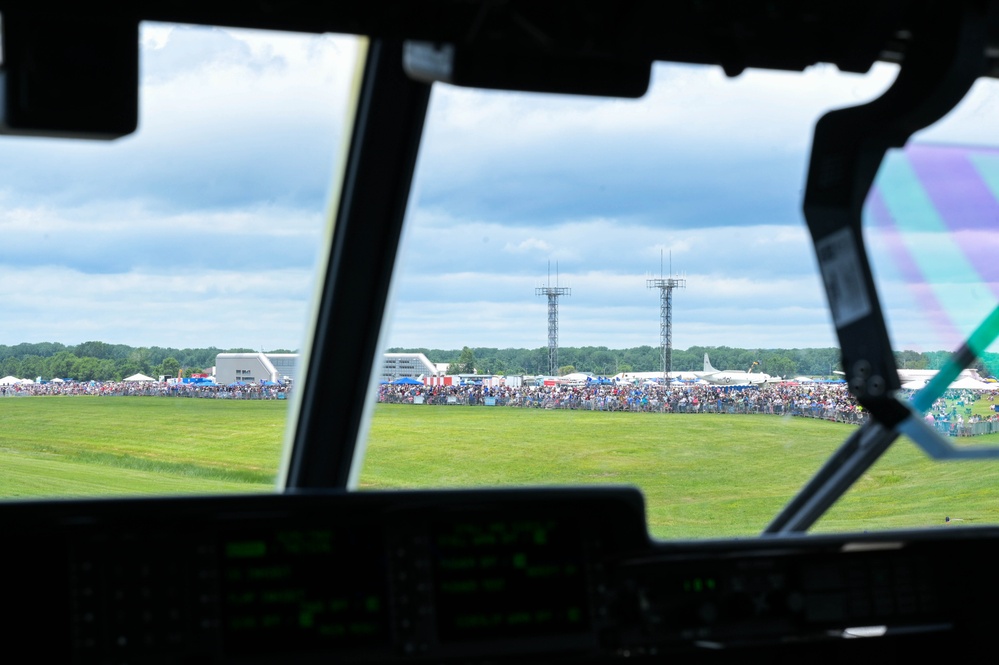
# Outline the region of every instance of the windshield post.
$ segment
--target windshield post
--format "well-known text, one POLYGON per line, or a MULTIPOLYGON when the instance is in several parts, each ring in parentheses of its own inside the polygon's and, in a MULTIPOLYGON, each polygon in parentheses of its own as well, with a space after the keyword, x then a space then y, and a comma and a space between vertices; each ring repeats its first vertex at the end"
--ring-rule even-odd
POLYGON ((357 442, 365 420, 365 409, 360 408, 367 398, 389 286, 432 85, 411 80, 402 71, 402 42, 375 39, 370 42, 336 215, 327 269, 323 282, 313 334, 318 341, 305 363, 305 375, 299 384, 299 415, 291 441, 292 448, 284 489, 323 488, 347 488, 357 442))

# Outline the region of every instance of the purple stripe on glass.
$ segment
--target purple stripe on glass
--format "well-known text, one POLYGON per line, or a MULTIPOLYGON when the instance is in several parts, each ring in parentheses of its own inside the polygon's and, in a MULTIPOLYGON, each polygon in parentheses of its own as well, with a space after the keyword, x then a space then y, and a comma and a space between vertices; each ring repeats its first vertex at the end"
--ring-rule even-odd
POLYGON ((905 153, 927 195, 946 226, 950 229, 952 239, 960 248, 974 268, 995 293, 999 295, 996 283, 999 279, 999 268, 993 243, 982 243, 982 231, 993 233, 999 229, 999 203, 968 157, 970 148, 943 146, 913 145, 906 148, 905 153))
POLYGON ((931 288, 914 258, 905 246, 895 221, 878 187, 874 186, 867 199, 867 208, 907 286, 912 290, 917 303, 929 321, 939 339, 948 346, 954 347, 963 341, 963 337, 951 321, 936 295, 931 288))

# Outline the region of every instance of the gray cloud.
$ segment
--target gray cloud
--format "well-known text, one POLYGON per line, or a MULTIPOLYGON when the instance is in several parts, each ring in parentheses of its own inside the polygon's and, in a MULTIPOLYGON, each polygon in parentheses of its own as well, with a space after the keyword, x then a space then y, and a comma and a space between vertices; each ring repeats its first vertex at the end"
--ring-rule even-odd
POLYGON ((326 220, 318 210, 305 211, 275 207, 246 208, 237 212, 193 211, 183 214, 165 215, 125 202, 117 205, 107 203, 71 209, 17 208, 0 211, 0 228, 4 241, 0 247, 0 264, 16 268, 30 268, 36 266, 61 266, 84 273, 111 274, 135 271, 243 270, 248 271, 307 268, 313 265, 326 220))
MULTIPOLYGON (((812 122, 826 109, 872 97, 890 81, 894 70, 879 67, 866 79, 819 68, 806 75, 750 72, 730 81, 710 67, 656 67, 654 88, 646 99, 635 101, 568 98, 435 88, 394 293, 388 345, 457 348, 463 345, 537 348, 546 345, 547 305, 533 290, 545 281, 549 259, 572 291, 560 308, 560 340, 564 345, 624 347, 659 343, 659 294, 644 283, 658 272, 663 252, 687 279, 687 288, 674 294, 674 342, 680 349, 694 344, 760 347, 829 346, 835 341, 799 206, 812 122)), ((346 39, 152 27, 144 51, 141 132, 110 144, 4 140, 0 163, 0 308, 9 322, 0 342, 105 340, 139 345, 297 347, 300 343, 337 152, 341 144, 354 55, 346 39)), ((937 345, 900 274, 883 254, 877 254, 897 344, 937 345)), ((955 317, 972 318, 980 304, 954 295, 955 317)))
POLYGON ((213 67, 237 67, 260 73, 269 70, 282 70, 289 66, 285 58, 267 49, 255 51, 247 41, 236 36, 233 32, 213 27, 180 25, 170 26, 159 24, 150 24, 149 29, 160 31, 162 41, 157 43, 147 43, 147 47, 143 49, 140 64, 140 74, 144 82, 155 84, 163 84, 189 74, 213 67))
POLYGON ((17 202, 27 205, 77 206, 103 200, 137 199, 150 206, 173 211, 266 204, 321 208, 327 200, 345 115, 344 109, 353 70, 354 52, 349 40, 285 35, 267 38, 255 33, 178 26, 169 31, 162 46, 142 48, 142 60, 162 76, 148 76, 140 91, 139 132, 111 143, 32 139, 6 139, 0 152, 0 183, 17 202))

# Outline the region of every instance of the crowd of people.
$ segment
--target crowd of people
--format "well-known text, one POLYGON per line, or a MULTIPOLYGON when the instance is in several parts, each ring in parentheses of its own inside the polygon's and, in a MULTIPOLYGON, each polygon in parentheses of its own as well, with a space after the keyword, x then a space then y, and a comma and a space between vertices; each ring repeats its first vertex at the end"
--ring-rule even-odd
POLYGON ((974 436, 999 432, 999 414, 995 410, 995 393, 990 393, 986 395, 976 394, 970 391, 950 391, 947 395, 937 400, 925 414, 924 419, 939 432, 955 436, 974 436), (989 416, 973 413, 971 406, 974 400, 985 399, 991 404, 989 416))
MULTIPOLYGON (((815 383, 733 387, 709 385, 625 384, 600 385, 510 386, 492 387, 479 385, 437 386, 384 384, 379 387, 378 402, 437 405, 483 405, 525 408, 672 413, 732 413, 800 416, 859 424, 865 421, 866 414, 847 389, 845 383, 815 383)), ((290 394, 290 386, 198 384, 147 382, 59 382, 0 385, 0 397, 92 395, 97 396, 149 396, 249 400, 285 399, 290 394)), ((999 432, 999 414, 992 408, 988 416, 971 413, 974 400, 985 399, 994 404, 995 394, 984 395, 968 391, 949 391, 926 413, 926 421, 942 433, 960 437, 999 432)))
POLYGON ((492 405, 529 408, 676 413, 744 413, 782 415, 799 415, 847 422, 860 423, 864 418, 863 410, 850 395, 843 383, 815 384, 732 387, 705 385, 664 386, 656 384, 638 385, 624 384, 573 386, 530 386, 493 388, 480 386, 400 386, 388 384, 380 387, 379 401, 393 403, 492 405))
MULTIPOLYGON (((849 393, 844 382, 732 387, 701 385, 666 386, 655 384, 640 385, 622 384, 574 386, 527 386, 494 388, 474 385, 456 386, 427 386, 381 385, 378 401, 389 403, 464 405, 488 405, 529 408, 672 413, 732 413, 800 416, 859 424, 867 418, 864 410, 849 393)), ((948 391, 933 407, 927 417, 940 432, 957 436, 985 434, 999 432, 999 415, 993 411, 988 417, 972 413, 971 404, 978 399, 986 399, 994 403, 995 396, 966 391, 948 391)))
POLYGON ((240 385, 167 383, 153 382, 101 382, 92 381, 88 382, 53 382, 4 385, 0 386, 0 397, 16 397, 50 395, 135 396, 156 396, 198 398, 256 400, 286 399, 290 388, 283 385, 267 386, 255 384, 240 385))

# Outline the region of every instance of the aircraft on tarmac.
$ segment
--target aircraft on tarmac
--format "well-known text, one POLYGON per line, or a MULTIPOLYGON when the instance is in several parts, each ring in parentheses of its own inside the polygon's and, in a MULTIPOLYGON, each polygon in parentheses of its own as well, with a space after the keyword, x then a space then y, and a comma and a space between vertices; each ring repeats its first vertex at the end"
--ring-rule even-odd
POLYGON ((781 382, 782 378, 769 375, 761 372, 753 373, 752 369, 760 364, 756 361, 745 371, 721 371, 712 366, 709 359, 709 355, 705 352, 703 371, 695 373, 697 378, 716 385, 736 386, 745 385, 758 385, 781 382))

